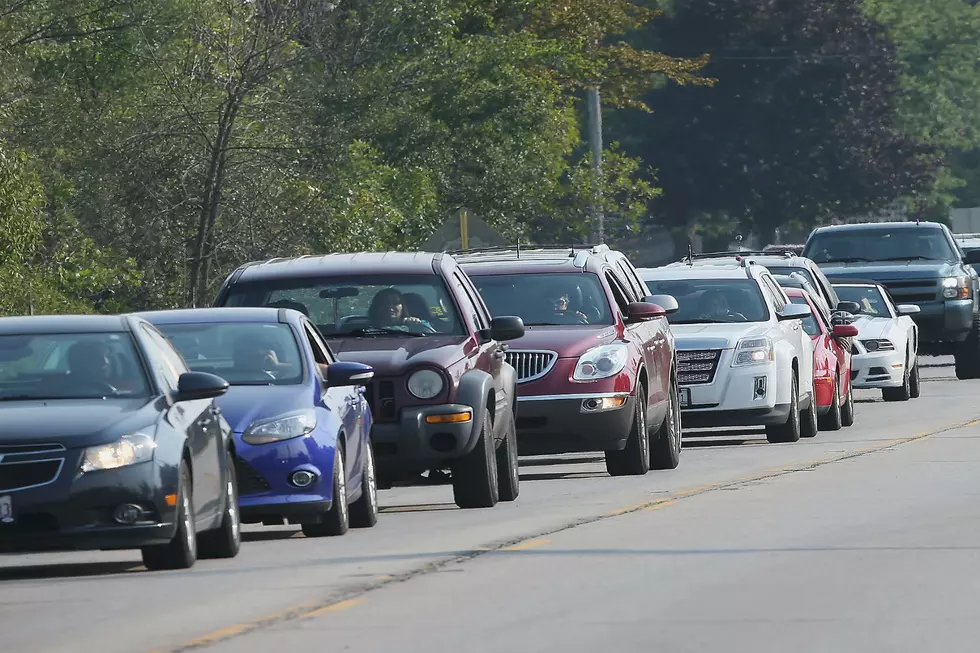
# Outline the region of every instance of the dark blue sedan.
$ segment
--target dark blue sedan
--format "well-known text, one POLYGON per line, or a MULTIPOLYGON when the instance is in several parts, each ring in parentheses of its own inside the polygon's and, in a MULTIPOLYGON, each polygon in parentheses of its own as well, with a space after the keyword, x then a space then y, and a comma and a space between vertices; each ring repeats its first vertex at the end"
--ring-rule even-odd
POLYGON ((213 308, 149 312, 140 315, 161 330, 180 352, 192 370, 213 373, 229 381, 230 389, 216 402, 233 428, 242 522, 267 524, 300 523, 306 537, 342 535, 349 527, 371 527, 376 523, 378 511, 374 457, 371 445, 372 416, 364 394, 364 384, 374 376, 370 365, 337 361, 315 327, 301 312, 282 308, 213 308))

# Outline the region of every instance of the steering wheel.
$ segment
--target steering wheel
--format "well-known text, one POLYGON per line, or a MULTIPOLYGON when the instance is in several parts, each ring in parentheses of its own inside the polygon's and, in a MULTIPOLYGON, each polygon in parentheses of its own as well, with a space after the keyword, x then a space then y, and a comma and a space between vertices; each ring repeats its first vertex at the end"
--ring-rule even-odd
POLYGON ((578 312, 575 312, 576 323, 582 325, 586 325, 590 324, 587 316, 578 312))

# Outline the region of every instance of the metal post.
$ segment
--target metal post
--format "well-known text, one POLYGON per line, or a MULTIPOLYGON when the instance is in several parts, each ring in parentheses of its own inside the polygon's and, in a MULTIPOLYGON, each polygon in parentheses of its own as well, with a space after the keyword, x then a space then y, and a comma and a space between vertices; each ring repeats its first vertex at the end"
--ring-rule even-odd
POLYGON ((602 134, 601 99, 597 85, 588 91, 589 143, 591 152, 595 183, 594 191, 595 203, 592 208, 595 232, 597 237, 595 243, 600 244, 604 242, 604 215, 600 205, 601 195, 601 187, 599 182, 602 174, 602 153, 603 149, 602 134))
POLYGON ((466 252, 469 248, 469 236, 468 213, 468 209, 462 208, 459 213, 461 241, 461 248, 466 252))

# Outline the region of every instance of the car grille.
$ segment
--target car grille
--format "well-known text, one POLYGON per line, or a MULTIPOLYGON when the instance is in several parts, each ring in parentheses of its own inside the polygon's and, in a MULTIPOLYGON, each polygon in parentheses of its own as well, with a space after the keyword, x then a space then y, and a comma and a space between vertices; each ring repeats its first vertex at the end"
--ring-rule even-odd
POLYGON ((913 303, 934 301, 939 298, 939 279, 904 279, 902 280, 888 281, 883 284, 892 295, 895 303, 913 303))
POLYGON ((506 354, 506 361, 516 370, 518 383, 523 383, 535 380, 546 376, 554 366, 558 358, 558 354, 554 351, 508 350, 506 354))
POLYGON ((271 487, 267 480, 253 467, 246 461, 240 457, 236 456, 235 461, 236 473, 239 495, 242 496, 253 494, 257 494, 269 491, 271 487))
POLYGON ((712 383, 720 360, 721 350, 698 350, 696 351, 677 351, 677 371, 678 383, 683 385, 702 384, 712 383))
POLYGON ((372 414, 373 420, 377 422, 392 422, 398 419, 398 410, 395 399, 394 382, 390 380, 379 380, 375 379, 367 384, 365 395, 372 414))
POLYGON ((28 462, 6 461, 0 463, 0 492, 20 490, 50 484, 56 480, 64 463, 63 458, 28 462))

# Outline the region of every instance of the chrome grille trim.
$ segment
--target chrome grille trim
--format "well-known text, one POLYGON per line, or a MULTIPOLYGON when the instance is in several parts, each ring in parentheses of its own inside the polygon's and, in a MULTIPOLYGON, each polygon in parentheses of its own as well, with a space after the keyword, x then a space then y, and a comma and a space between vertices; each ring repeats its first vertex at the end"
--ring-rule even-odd
POLYGON ((683 350, 676 352, 678 385, 709 384, 713 382, 721 357, 722 350, 683 350))
POLYGON ((537 380, 547 375, 555 365, 558 359, 558 353, 550 350, 506 350, 506 362, 514 368, 517 374, 518 384, 537 380))

